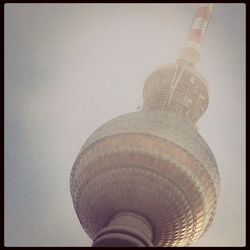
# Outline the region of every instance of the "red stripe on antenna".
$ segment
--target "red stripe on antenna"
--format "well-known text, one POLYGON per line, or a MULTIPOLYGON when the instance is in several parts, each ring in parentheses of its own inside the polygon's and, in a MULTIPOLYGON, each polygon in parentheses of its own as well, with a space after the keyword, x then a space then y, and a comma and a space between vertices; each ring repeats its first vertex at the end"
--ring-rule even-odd
POLYGON ((196 41, 198 43, 201 41, 202 37, 202 31, 199 29, 195 29, 191 30, 191 31, 188 36, 188 39, 191 40, 196 41))
POLYGON ((209 6, 206 7, 202 6, 198 8, 197 11, 196 17, 201 17, 205 19, 208 19, 210 11, 210 10, 209 6))

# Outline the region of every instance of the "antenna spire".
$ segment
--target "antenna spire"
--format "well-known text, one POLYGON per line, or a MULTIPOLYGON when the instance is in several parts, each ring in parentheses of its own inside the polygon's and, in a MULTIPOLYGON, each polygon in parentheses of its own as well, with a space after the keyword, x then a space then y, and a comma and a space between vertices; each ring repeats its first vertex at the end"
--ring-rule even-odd
POLYGON ((197 64, 200 58, 200 48, 204 39, 208 22, 212 12, 213 6, 215 4, 199 4, 192 24, 190 32, 188 34, 188 46, 184 48, 179 52, 177 60, 184 61, 188 62, 194 65, 197 64))

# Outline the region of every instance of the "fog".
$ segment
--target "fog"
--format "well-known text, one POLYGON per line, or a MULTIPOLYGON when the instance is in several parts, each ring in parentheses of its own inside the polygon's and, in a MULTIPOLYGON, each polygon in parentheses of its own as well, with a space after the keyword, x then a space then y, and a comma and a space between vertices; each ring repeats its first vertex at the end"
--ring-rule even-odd
MULTIPOLYGON (((191 25, 197 4, 5 4, 5 34, 4 38, 5 72, 4 92, 5 106, 4 180, 5 190, 4 220, 5 246, 90 246, 92 242, 81 227, 74 210, 70 194, 69 179, 71 169, 79 150, 91 133, 105 122, 119 115, 135 111, 137 106, 142 104, 142 92, 144 81, 151 72, 160 65, 175 62, 178 51, 187 44, 187 34, 191 25)), ((210 98, 208 109, 198 122, 199 131, 211 148, 216 158, 221 180, 221 192, 214 221, 204 236, 194 246, 245 246, 245 240, 245 83, 245 4, 215 4, 212 15, 201 51, 201 61, 196 67, 209 82, 210 98)))

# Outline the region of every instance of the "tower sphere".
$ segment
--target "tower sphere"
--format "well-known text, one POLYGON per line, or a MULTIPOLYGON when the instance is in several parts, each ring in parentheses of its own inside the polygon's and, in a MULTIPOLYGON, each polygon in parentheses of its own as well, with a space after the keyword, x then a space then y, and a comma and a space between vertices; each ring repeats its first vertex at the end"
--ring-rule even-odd
POLYGON ((214 217, 219 191, 219 176, 215 159, 212 152, 207 144, 195 127, 196 122, 205 111, 207 107, 209 98, 206 80, 189 64, 184 65, 181 60, 174 64, 166 65, 158 69, 149 76, 145 83, 143 92, 144 102, 141 111, 122 115, 107 122, 93 133, 80 150, 71 172, 70 187, 74 205, 76 212, 82 226, 86 232, 94 241, 93 246, 187 246, 194 242, 204 234, 214 217), (171 93, 171 80, 175 75, 179 75, 178 84, 171 93))

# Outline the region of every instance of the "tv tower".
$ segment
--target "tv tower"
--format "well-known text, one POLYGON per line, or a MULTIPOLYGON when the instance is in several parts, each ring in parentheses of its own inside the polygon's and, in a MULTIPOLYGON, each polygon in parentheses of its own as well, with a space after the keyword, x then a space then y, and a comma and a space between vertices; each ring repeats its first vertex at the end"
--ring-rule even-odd
POLYGON ((196 123, 208 106, 209 97, 207 80, 194 68, 200 58, 200 49, 212 9, 214 4, 199 4, 188 39, 188 45, 178 53, 176 63, 166 65, 159 68, 146 79, 143 91, 143 108, 139 111, 122 115, 109 121, 95 131, 88 139, 81 149, 73 166, 70 179, 70 188, 74 206, 78 217, 83 228, 93 241, 93 246, 187 246, 199 239, 208 228, 214 218, 219 192, 220 181, 216 162, 211 150, 196 128, 196 123))

